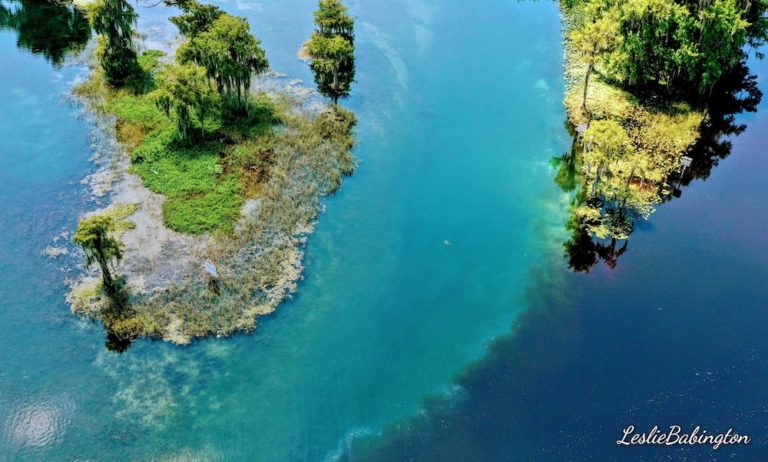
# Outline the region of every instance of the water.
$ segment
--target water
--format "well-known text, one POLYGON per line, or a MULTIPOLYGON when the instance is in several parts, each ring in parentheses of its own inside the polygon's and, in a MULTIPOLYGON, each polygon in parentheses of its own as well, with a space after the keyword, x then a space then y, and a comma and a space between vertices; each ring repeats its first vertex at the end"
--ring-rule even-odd
MULTIPOLYGON (((0 237, 0 260, 6 270, 0 280, 0 460, 246 460, 313 461, 334 459, 393 460, 765 460, 766 426, 764 307, 760 303, 768 279, 765 228, 767 110, 745 118, 750 128, 733 141, 733 153, 704 181, 694 181, 680 197, 660 207, 648 224, 636 231, 616 270, 597 269, 587 275, 570 273, 561 257, 568 198, 556 187, 548 161, 571 146, 563 125, 560 26, 556 2, 488 1, 479 8, 451 1, 371 1, 350 3, 358 25, 358 81, 348 104, 359 116, 359 168, 337 195, 324 201, 326 209, 307 248, 306 276, 295 299, 264 320, 254 334, 202 341, 183 348, 143 339, 121 355, 106 351, 102 327, 70 316, 63 298, 76 254, 53 260, 40 254, 62 231, 74 229, 78 214, 97 207, 80 181, 93 169, 89 124, 62 96, 82 69, 52 66, 53 56, 17 48, 16 32, 0 31, 0 237), (717 431, 730 426, 755 438, 749 448, 689 451, 615 447, 622 428, 628 425, 698 424, 717 431)), ((296 59, 296 50, 310 32, 314 0, 230 2, 219 5, 233 13, 247 16, 264 45, 275 69, 311 82, 306 65, 296 59)), ((167 9, 138 8, 144 30, 165 29, 167 9)), ((768 66, 757 62, 754 69, 764 76, 768 66)))
MULTIPOLYGON (((564 197, 552 182, 548 161, 571 143, 563 127, 560 27, 556 3, 493 2, 475 10, 460 2, 356 2, 351 5, 358 24, 358 81, 349 104, 360 120, 356 153, 362 164, 337 195, 325 201, 326 210, 307 248, 307 275, 296 298, 262 321, 256 334, 201 341, 186 348, 140 340, 121 356, 105 350, 100 326, 70 317, 63 299, 65 270, 77 257, 52 260, 39 254, 63 229, 73 229, 79 213, 96 207, 79 181, 92 170, 88 123, 61 96, 81 69, 52 67, 45 57, 17 48, 15 32, 0 32, 3 109, 0 140, 2 240, 0 254, 8 271, 0 280, 4 298, 0 314, 0 388, 1 458, 14 460, 325 460, 341 454, 350 441, 419 411, 424 396, 456 394, 450 379, 465 365, 482 356, 487 340, 503 332, 527 307, 526 291, 537 268, 547 264, 563 239, 564 197)), ((306 65, 296 60, 296 50, 310 32, 314 1, 297 0, 273 3, 222 3, 229 12, 246 15, 263 42, 274 68, 311 82, 306 65)), ((169 11, 159 8, 139 8, 145 30, 161 28, 169 11)))
MULTIPOLYGON (((737 123, 747 125, 745 133, 727 140, 732 144, 731 154, 714 167, 706 181, 696 180, 683 190, 681 197, 661 206, 651 219, 633 234, 627 251, 613 271, 603 266, 589 274, 573 274, 560 265, 560 279, 554 267, 532 292, 531 308, 516 322, 510 334, 496 339, 484 358, 463 371, 456 380, 460 398, 426 400, 424 412, 390 426, 383 434, 354 441, 344 459, 371 461, 439 460, 444 461, 694 461, 711 460, 768 461, 768 398, 764 388, 768 367, 764 359, 768 351, 764 328, 768 319, 763 298, 768 281, 768 210, 766 206, 768 163, 768 104, 764 101, 757 113, 738 116, 737 123), (620 447, 615 443, 629 424, 646 433, 656 424, 663 430, 678 424, 688 433, 697 425, 711 433, 724 433, 730 428, 753 439, 749 446, 693 447, 620 447)), ((764 93, 768 63, 754 60, 750 64, 764 93)))

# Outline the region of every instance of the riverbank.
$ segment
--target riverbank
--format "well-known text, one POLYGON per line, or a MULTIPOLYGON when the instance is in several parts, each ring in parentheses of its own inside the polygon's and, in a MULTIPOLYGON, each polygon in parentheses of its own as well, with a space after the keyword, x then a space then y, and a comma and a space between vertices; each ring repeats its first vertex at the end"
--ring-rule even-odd
MULTIPOLYGON (((350 152, 355 116, 342 109, 330 111, 292 80, 288 85, 275 85, 276 75, 260 78, 250 98, 248 119, 231 123, 221 114, 213 114, 202 121, 207 135, 192 143, 180 143, 173 135, 174 124, 158 110, 148 91, 115 90, 106 83, 98 63, 93 62, 88 80, 74 90, 97 120, 96 129, 104 131, 107 139, 118 141, 107 166, 90 179, 111 200, 107 211, 132 209, 124 218, 131 223, 117 232, 125 245, 124 257, 116 272, 122 276, 127 303, 124 309, 116 310, 102 292, 96 275, 85 276, 74 283, 68 298, 73 312, 103 322, 109 332, 124 340, 147 336, 184 344, 194 338, 254 329, 256 317, 272 312, 284 299, 294 293, 302 272, 303 246, 318 213, 320 196, 333 193, 355 166, 350 152), (214 263, 217 274, 215 280, 200 267, 206 259, 214 263)), ((150 80, 166 63, 166 53, 148 49, 138 61, 150 80)))
POLYGON ((696 145, 708 116, 705 110, 684 101, 651 94, 638 95, 623 87, 606 72, 595 57, 585 93, 585 79, 589 66, 584 54, 579 52, 573 40, 572 32, 583 25, 587 2, 560 3, 563 19, 566 91, 564 98, 568 123, 572 128, 576 141, 574 147, 577 158, 573 160, 582 194, 573 207, 573 228, 579 228, 598 238, 627 239, 632 230, 634 218, 647 219, 659 204, 673 193, 668 178, 684 169, 684 156, 696 145))

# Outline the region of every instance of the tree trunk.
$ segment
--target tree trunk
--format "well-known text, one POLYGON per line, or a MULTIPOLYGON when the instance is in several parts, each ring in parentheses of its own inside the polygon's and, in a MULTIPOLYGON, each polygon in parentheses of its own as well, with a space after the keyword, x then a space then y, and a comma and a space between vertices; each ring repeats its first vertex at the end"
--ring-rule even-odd
POLYGON ((114 280, 109 269, 108 263, 105 259, 101 258, 98 260, 102 271, 102 279, 105 291, 110 297, 114 297, 116 290, 114 280))
POLYGON ((593 61, 589 60, 587 70, 585 76, 581 109, 586 112, 587 108, 586 107, 586 103, 587 95, 589 80, 593 67, 593 61))

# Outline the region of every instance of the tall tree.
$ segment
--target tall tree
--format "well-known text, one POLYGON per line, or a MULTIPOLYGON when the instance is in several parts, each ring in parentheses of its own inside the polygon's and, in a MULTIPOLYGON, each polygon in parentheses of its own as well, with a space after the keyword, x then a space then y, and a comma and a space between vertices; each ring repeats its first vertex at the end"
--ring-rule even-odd
POLYGON ((338 35, 353 43, 354 41, 354 20, 348 13, 347 7, 339 0, 320 0, 318 10, 314 13, 316 32, 329 38, 338 35))
POLYGON ((621 159, 634 153, 634 149, 626 130, 617 122, 613 120, 597 120, 592 122, 583 135, 583 141, 585 148, 583 156, 583 160, 586 171, 590 177, 594 173, 593 192, 597 190, 603 175, 610 172, 611 166, 615 164, 621 159))
POLYGON ((335 108, 339 99, 348 97, 355 74, 354 51, 354 19, 348 14, 347 9, 339 0, 321 0, 318 9, 315 14, 315 30, 307 45, 308 53, 310 57, 310 66, 314 74, 318 91, 323 95, 332 99, 335 108))
POLYGON ((213 5, 202 4, 194 0, 186 0, 176 4, 183 10, 183 14, 169 18, 171 22, 176 25, 181 33, 188 38, 192 38, 209 29, 215 20, 225 14, 223 10, 213 5))
POLYGON ((205 134, 204 124, 205 116, 213 102, 212 91, 206 83, 204 70, 192 63, 178 65, 171 65, 162 70, 157 77, 157 89, 151 95, 158 107, 169 117, 175 115, 179 135, 182 140, 186 140, 190 137, 193 124, 193 112, 197 115, 200 125, 201 135, 205 134))
POLYGON ((136 51, 133 39, 133 29, 138 16, 132 6, 126 0, 102 0, 97 2, 90 7, 90 17, 94 30, 103 37, 103 47, 101 51, 101 65, 105 72, 105 78, 111 84, 117 86, 124 86, 128 79, 136 75, 139 70, 136 51))
POLYGON ((765 40, 767 22, 763 16, 768 4, 764 1, 722 0, 693 1, 687 0, 626 0, 616 3, 619 15, 614 19, 624 39, 617 48, 608 70, 626 85, 641 88, 646 87, 654 92, 689 96, 708 95, 718 81, 745 58, 745 45, 758 46, 765 40))
POLYGON ((116 226, 113 218, 105 215, 92 215, 81 220, 77 230, 73 237, 73 242, 82 247, 86 258, 86 265, 89 269, 95 262, 99 265, 102 275, 103 286, 107 294, 114 297, 117 290, 115 280, 112 274, 114 263, 118 263, 122 258, 123 243, 113 236, 116 226))
POLYGON ((205 68, 207 77, 215 82, 218 91, 234 101, 237 108, 247 110, 251 80, 254 74, 260 74, 268 69, 269 63, 258 39, 251 34, 247 20, 224 13, 212 22, 209 28, 191 39, 180 47, 178 56, 181 62, 193 62, 205 68))
POLYGON ((617 47, 622 38, 619 32, 618 11, 616 7, 609 7, 601 0, 589 0, 584 9, 584 24, 576 28, 571 32, 570 37, 573 48, 585 61, 587 66, 584 79, 582 106, 582 110, 586 111, 586 104, 588 88, 590 77, 598 60, 605 57, 617 47))

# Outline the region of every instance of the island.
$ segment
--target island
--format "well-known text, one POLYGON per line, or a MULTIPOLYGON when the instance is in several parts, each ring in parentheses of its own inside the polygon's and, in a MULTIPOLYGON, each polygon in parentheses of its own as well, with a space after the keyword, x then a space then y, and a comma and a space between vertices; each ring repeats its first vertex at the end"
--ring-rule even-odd
POLYGON ((68 299, 74 313, 102 322, 108 333, 108 346, 121 351, 136 337, 152 337, 182 344, 197 338, 254 329, 257 317, 270 313, 295 290, 302 273, 303 248, 318 213, 320 196, 334 193, 355 167, 353 156, 355 114, 339 106, 339 100, 348 97, 354 77, 354 21, 340 0, 321 0, 315 15, 315 31, 305 45, 318 92, 332 102, 326 106, 295 84, 279 88, 264 51, 246 19, 230 15, 218 7, 191 0, 168 1, 166 5, 180 8, 181 14, 170 19, 181 36, 168 50, 140 49, 135 38, 137 14, 127 0, 100 0, 82 5, 98 38, 88 79, 74 90, 111 137, 119 142, 100 181, 111 200, 110 206, 84 215, 72 240, 82 248, 89 271, 73 283, 68 299))

